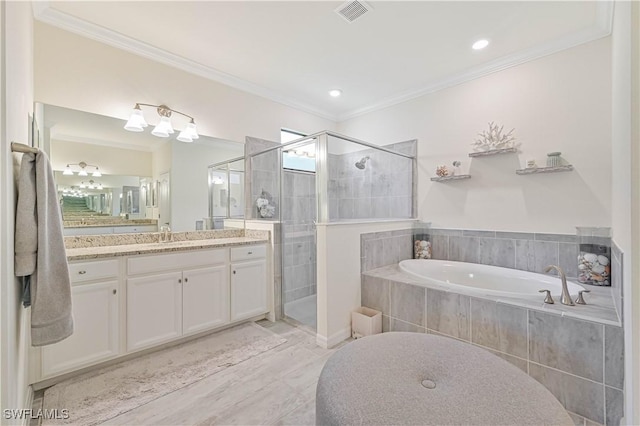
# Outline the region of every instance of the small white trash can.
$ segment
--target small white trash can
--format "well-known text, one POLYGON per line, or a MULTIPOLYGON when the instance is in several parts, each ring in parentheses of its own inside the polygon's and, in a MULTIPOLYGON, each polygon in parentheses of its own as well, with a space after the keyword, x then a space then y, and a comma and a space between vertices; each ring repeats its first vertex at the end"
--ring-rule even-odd
POLYGON ((361 307, 351 313, 352 325, 352 338, 357 339, 366 336, 382 333, 382 312, 366 307, 361 307))

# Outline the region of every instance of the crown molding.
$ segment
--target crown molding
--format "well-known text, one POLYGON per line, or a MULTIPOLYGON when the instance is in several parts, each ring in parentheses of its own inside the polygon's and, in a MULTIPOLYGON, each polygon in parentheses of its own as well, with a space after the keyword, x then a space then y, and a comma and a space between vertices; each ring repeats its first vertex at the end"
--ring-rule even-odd
POLYGON ((311 114, 336 122, 341 122, 379 110, 479 78, 586 43, 609 36, 612 32, 614 0, 597 0, 595 24, 591 27, 568 35, 560 39, 509 55, 500 58, 431 83, 426 86, 414 89, 338 115, 282 95, 271 90, 215 69, 179 56, 111 30, 64 13, 50 7, 49 0, 33 1, 34 19, 123 50, 185 71, 311 114))
POLYGON ((614 2, 610 0, 599 0, 596 9, 596 23, 591 27, 568 35, 554 41, 533 47, 529 49, 511 54, 453 75, 435 82, 427 86, 387 98, 373 104, 344 113, 338 116, 338 122, 344 121, 405 102, 423 96, 479 78, 547 56, 573 47, 609 36, 612 31, 614 2))
POLYGON ((112 30, 83 20, 50 7, 50 2, 46 0, 41 1, 33 1, 33 9, 34 19, 39 21, 134 54, 223 84, 245 92, 253 94, 270 100, 335 122, 338 118, 335 114, 318 108, 312 105, 295 100, 258 85, 188 59, 124 35, 112 30))
POLYGON ((169 138, 156 138, 159 140, 152 145, 141 145, 121 142, 117 142, 96 138, 80 137, 75 135, 71 135, 59 133, 54 134, 56 135, 50 137, 52 141, 57 141, 87 144, 94 146, 101 146, 121 149, 148 152, 152 152, 156 150, 161 146, 169 142, 169 138))

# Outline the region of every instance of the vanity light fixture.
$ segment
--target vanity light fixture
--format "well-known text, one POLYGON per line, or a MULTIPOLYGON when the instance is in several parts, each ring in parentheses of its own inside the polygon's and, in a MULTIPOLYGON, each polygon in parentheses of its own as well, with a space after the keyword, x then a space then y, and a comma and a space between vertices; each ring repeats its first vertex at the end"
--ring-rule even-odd
POLYGON ((182 142, 192 142, 199 137, 193 117, 179 111, 172 109, 165 105, 157 105, 141 103, 136 103, 129 119, 123 129, 135 132, 142 132, 148 125, 141 110, 141 106, 155 107, 160 119, 159 123, 155 126, 151 133, 155 136, 165 138, 174 133, 175 133, 170 118, 173 113, 177 113, 190 119, 190 121, 180 133, 176 139, 182 142))
POLYGON ((87 185, 84 181, 80 183, 79 187, 82 189, 96 189, 101 190, 104 188, 102 183, 96 182, 93 180, 89 180, 89 182, 87 185))
POLYGON ((90 165, 83 161, 79 163, 67 164, 63 172, 63 175, 73 175, 74 171, 72 170, 71 166, 77 166, 81 169, 77 172, 78 176, 88 176, 87 167, 93 167, 94 171, 91 173, 92 177, 101 177, 102 175, 100 171, 98 166, 94 165, 90 165))
POLYGON ((489 41, 485 39, 480 39, 473 43, 472 48, 472 49, 476 50, 480 50, 483 49, 489 45, 489 41))
POLYGON ((341 96, 342 92, 340 89, 334 89, 329 91, 329 95, 332 97, 337 97, 341 96))

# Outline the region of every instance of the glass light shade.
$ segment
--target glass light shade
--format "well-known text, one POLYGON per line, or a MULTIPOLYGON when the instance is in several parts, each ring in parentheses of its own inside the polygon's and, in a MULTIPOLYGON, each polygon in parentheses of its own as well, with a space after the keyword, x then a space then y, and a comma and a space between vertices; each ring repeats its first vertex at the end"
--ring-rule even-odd
POLYGON ((95 168, 97 169, 93 172, 92 176, 95 177, 100 177, 102 176, 101 172, 100 172, 98 167, 95 168))
POLYGON ((63 172, 63 175, 73 175, 73 173, 69 165, 68 164, 63 172))
POLYGON ((86 184, 85 186, 84 182, 83 182, 78 186, 83 189, 86 188, 86 184))
POLYGON ((97 189, 101 190, 103 189, 103 185, 102 184, 98 184, 97 187, 97 189))
POLYGON ((144 118, 142 111, 138 108, 134 108, 129 119, 123 128, 126 130, 136 132, 142 132, 144 128, 148 126, 147 122, 144 118))
POLYGON ((177 140, 184 142, 193 142, 193 140, 200 138, 197 132, 195 122, 191 122, 186 125, 184 129, 177 138, 177 140))
POLYGON ((88 172, 87 174, 86 170, 82 169, 78 172, 78 176, 88 176, 88 172))
POLYGON ((155 136, 164 138, 169 136, 169 134, 173 134, 174 132, 170 119, 167 117, 161 117, 160 122, 156 126, 151 133, 155 136))
POLYGON ((187 143, 193 142, 193 140, 189 134, 188 133, 186 129, 182 131, 181 131, 177 138, 175 138, 179 141, 187 143))

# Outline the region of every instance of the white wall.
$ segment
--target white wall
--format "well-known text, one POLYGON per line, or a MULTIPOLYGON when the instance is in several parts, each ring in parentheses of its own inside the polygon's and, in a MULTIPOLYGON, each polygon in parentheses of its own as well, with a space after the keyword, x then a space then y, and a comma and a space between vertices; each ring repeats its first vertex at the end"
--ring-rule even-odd
POLYGON ((633 287, 632 265, 635 252, 632 241, 632 230, 634 226, 632 219, 632 201, 633 187, 638 187, 637 183, 632 183, 632 165, 634 161, 632 149, 631 130, 632 69, 631 2, 616 2, 614 14, 612 41, 612 162, 615 166, 612 169, 612 223, 613 239, 624 253, 623 268, 623 293, 626 302, 624 308, 626 358, 625 362, 626 378, 626 418, 628 423, 638 424, 639 417, 634 416, 634 407, 637 415, 640 409, 637 405, 639 364, 638 360, 640 355, 634 342, 639 334, 637 322, 633 321, 634 311, 637 317, 639 307, 632 305, 634 295, 640 291, 633 287))
POLYGON ((574 233, 576 225, 611 226, 611 94, 610 39, 606 38, 564 51, 378 111, 339 123, 339 132, 381 145, 397 141, 417 138, 419 159, 418 206, 420 218, 431 222, 438 227, 574 233), (467 157, 477 133, 486 129, 489 121, 495 121, 509 129, 514 128, 521 153, 473 159, 467 157), (524 167, 527 159, 536 159, 539 165, 544 165, 547 152, 561 151, 565 159, 575 166, 575 172, 530 176, 517 176, 514 170, 524 167), (462 160, 462 171, 473 175, 470 180, 446 184, 431 182, 438 164, 450 165, 454 160, 462 160))
POLYGON ((386 222, 333 224, 316 224, 317 258, 317 342, 322 347, 331 347, 349 337, 351 329, 351 312, 360 306, 361 295, 360 237, 361 233, 379 232, 411 228, 415 221, 386 222))
MULTIPOLYGON (((33 113, 33 64, 32 60, 33 46, 33 22, 30 2, 1 2, 0 7, 0 37, 3 41, 1 54, 3 59, 0 69, 2 85, 0 89, 0 241, 2 254, 0 261, 0 408, 28 408, 28 379, 29 317, 30 310, 21 308, 18 282, 14 276, 14 232, 16 193, 14 181, 14 167, 21 155, 11 155, 9 145, 12 141, 28 143, 30 134, 29 115, 33 113)), ((1 417, 1 423, 18 423, 1 417)))
POLYGON ((238 157, 243 155, 243 145, 239 144, 237 148, 222 148, 217 146, 194 143, 188 144, 173 140, 171 159, 171 227, 173 231, 195 231, 195 222, 209 216, 208 199, 208 166, 215 163, 238 157))
MULTIPOLYGON (((78 163, 81 161, 98 166, 102 174, 111 175, 140 176, 152 176, 152 153, 144 151, 126 149, 110 147, 86 143, 81 143, 55 139, 51 141, 50 158, 54 170, 64 170, 68 163, 78 163)), ((93 168, 88 168, 89 172, 93 172, 93 168)))
POLYGON ((81 110, 123 119, 127 119, 131 109, 136 102, 159 104, 163 103, 195 117, 200 134, 241 142, 248 135, 274 140, 280 140, 280 127, 292 128, 309 133, 326 129, 335 130, 334 122, 220 84, 59 29, 36 21, 35 28, 35 92, 36 100, 43 103, 81 110))

